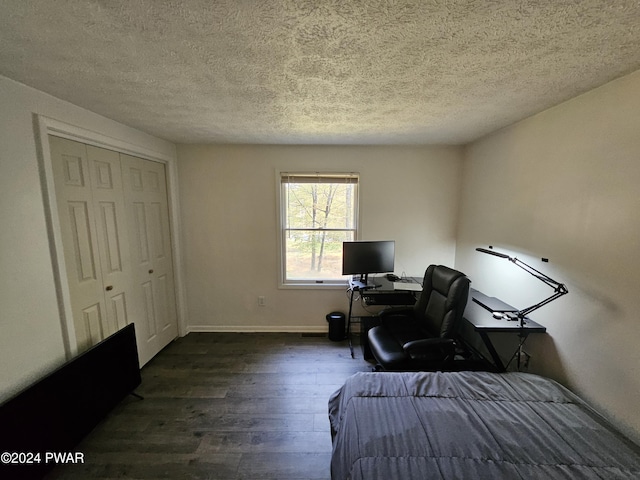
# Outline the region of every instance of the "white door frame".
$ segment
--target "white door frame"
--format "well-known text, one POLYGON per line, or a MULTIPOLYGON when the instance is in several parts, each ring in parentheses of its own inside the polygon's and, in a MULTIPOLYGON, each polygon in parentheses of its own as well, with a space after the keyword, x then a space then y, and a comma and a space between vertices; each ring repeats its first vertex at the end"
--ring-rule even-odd
POLYGON ((76 337, 72 314, 69 288, 60 228, 48 134, 158 162, 165 163, 168 181, 167 187, 174 270, 174 276, 179 336, 186 335, 186 313, 182 263, 180 252, 180 220, 179 216, 177 164, 175 158, 149 149, 142 146, 133 144, 41 115, 34 114, 34 126, 38 151, 38 158, 45 211, 58 305, 65 351, 68 359, 77 355, 76 337))

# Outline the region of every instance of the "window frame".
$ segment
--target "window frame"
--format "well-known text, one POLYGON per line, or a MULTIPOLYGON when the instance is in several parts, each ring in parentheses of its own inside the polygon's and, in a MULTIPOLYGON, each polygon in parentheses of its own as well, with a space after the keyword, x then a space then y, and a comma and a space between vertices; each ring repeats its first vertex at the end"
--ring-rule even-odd
MULTIPOLYGON (((348 180, 355 185, 353 215, 353 228, 343 230, 353 232, 354 241, 359 239, 360 227, 359 207, 360 203, 360 174, 353 172, 338 172, 300 171, 276 170, 277 205, 278 271, 278 288, 296 288, 311 289, 344 288, 347 283, 346 279, 326 279, 322 280, 308 279, 286 279, 286 245, 286 241, 288 229, 286 224, 287 216, 287 207, 284 187, 288 182, 284 179, 298 177, 311 179, 316 178, 332 178, 348 180)), ((325 231, 335 231, 340 229, 330 228, 325 231)))

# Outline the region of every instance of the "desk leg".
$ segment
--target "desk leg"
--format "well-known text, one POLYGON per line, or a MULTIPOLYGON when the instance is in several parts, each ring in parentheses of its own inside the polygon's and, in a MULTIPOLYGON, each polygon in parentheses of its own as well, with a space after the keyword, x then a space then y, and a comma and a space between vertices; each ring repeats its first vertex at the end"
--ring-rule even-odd
POLYGON ((490 339, 486 332, 480 331, 477 333, 479 333, 495 365, 499 372, 505 372, 506 369, 490 339))
POLYGON ((520 340, 517 349, 511 357, 508 363, 506 368, 508 368, 512 361, 517 355, 517 371, 520 371, 521 367, 521 360, 522 348, 529 334, 522 330, 519 335, 520 340))
POLYGON ((347 331, 346 333, 348 341, 351 357, 354 358, 354 351, 352 343, 351 334, 351 326, 352 312, 353 300, 355 291, 352 288, 350 296, 349 309, 347 324, 347 331))

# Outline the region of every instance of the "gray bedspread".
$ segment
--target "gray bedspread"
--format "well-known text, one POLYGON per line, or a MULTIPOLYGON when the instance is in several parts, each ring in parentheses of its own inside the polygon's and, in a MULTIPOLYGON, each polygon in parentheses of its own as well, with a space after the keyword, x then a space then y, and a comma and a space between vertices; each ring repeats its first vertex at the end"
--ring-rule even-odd
POLYGON ((457 372, 453 373, 359 373, 348 379, 342 388, 332 395, 329 402, 329 412, 333 441, 331 472, 333 480, 348 479, 550 479, 640 479, 640 450, 574 394, 555 382, 539 376, 522 373, 457 372))

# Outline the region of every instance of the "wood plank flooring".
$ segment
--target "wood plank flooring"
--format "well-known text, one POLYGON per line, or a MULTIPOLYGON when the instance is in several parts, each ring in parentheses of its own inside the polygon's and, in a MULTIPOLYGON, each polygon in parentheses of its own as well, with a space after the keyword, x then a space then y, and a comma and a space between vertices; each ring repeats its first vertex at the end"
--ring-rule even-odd
POLYGON ((329 479, 331 444, 327 407, 329 396, 340 387, 347 377, 358 371, 370 371, 372 365, 363 359, 361 350, 355 346, 356 359, 352 359, 346 342, 332 342, 326 337, 285 334, 192 333, 171 344, 142 369, 142 385, 136 390, 145 400, 128 397, 99 425, 93 430, 75 450, 84 453, 85 465, 58 466, 47 478, 58 479, 329 479))

